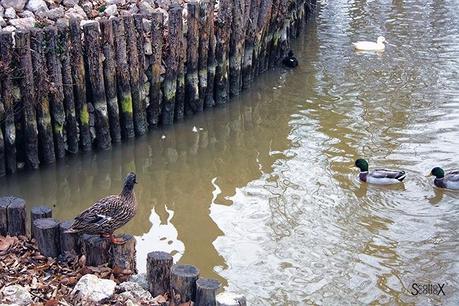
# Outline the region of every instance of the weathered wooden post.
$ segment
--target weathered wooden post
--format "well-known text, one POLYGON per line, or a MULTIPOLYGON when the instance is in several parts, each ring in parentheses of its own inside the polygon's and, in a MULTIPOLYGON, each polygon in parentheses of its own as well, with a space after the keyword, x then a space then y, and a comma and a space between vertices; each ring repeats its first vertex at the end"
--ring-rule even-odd
POLYGON ((199 278, 196 282, 196 297, 195 306, 209 306, 216 305, 216 297, 217 291, 220 287, 220 283, 217 280, 205 278, 199 278))
POLYGON ((173 125, 175 104, 176 97, 177 79, 180 42, 178 36, 180 30, 181 33, 182 23, 182 8, 178 5, 172 5, 169 10, 167 37, 167 44, 163 50, 163 56, 165 60, 166 70, 165 78, 163 84, 163 101, 161 119, 163 125, 173 125))
POLYGON ((84 234, 82 238, 83 252, 86 257, 86 264, 89 266, 98 266, 110 262, 110 249, 111 243, 110 239, 102 237, 98 235, 88 235, 84 234))
POLYGON ((17 236, 26 234, 26 228, 25 221, 26 217, 25 208, 25 201, 20 198, 9 196, 5 197, 0 197, 0 234, 3 235, 17 236))
POLYGON ((241 79, 241 72, 242 60, 244 49, 244 41, 246 28, 244 26, 245 4, 245 0, 234 0, 233 4, 232 17, 232 21, 229 52, 229 61, 230 65, 229 72, 229 77, 230 95, 235 96, 239 95, 242 88, 241 79))
POLYGON ((247 306, 246 298, 242 295, 234 293, 228 292, 225 292, 218 294, 216 298, 216 305, 219 306, 247 306))
POLYGON ((2 66, 0 70, 0 94, 4 109, 3 125, 4 127, 4 143, 6 171, 8 173, 15 173, 17 168, 16 159, 16 133, 14 119, 13 80, 12 63, 13 57, 12 53, 13 49, 13 40, 12 33, 0 32, 0 62, 2 66))
POLYGON ((205 107, 209 108, 215 106, 215 90, 215 82, 216 64, 217 66, 216 57, 216 30, 215 23, 214 4, 214 0, 209 0, 209 4, 207 6, 204 1, 200 3, 207 12, 208 20, 208 31, 209 35, 208 50, 208 63, 207 84, 207 88, 205 96, 205 107))
POLYGON ((38 219, 51 218, 52 216, 52 209, 46 206, 36 206, 31 209, 31 236, 32 238, 35 237, 35 233, 34 221, 38 219))
POLYGON ((217 65, 215 75, 215 101, 217 105, 228 103, 229 97, 229 46, 231 30, 232 14, 232 0, 221 0, 219 4, 219 10, 215 24, 216 28, 216 49, 215 54, 217 65))
POLYGON ((32 52, 32 60, 34 71, 35 104, 37 114, 37 123, 39 142, 39 153, 41 163, 47 164, 51 164, 55 162, 55 155, 53 133, 51 124, 51 120, 49 100, 49 80, 45 55, 45 46, 43 42, 45 41, 44 30, 35 28, 31 30, 31 47, 34 52, 32 52))
POLYGON ((173 257, 169 253, 163 252, 150 252, 147 256, 147 277, 149 288, 150 293, 154 296, 162 295, 166 293, 170 292, 170 286, 171 268, 173 264, 173 257))
POLYGON ((78 233, 66 233, 66 232, 70 227, 73 223, 73 220, 66 220, 68 221, 64 221, 59 224, 59 232, 60 248, 61 254, 72 253, 78 256, 81 252, 81 241, 79 236, 78 233))
POLYGON ((7 202, 3 196, 1 199, 0 197, 0 235, 2 236, 6 236, 8 232, 7 208, 9 204, 8 200, 7 202))
POLYGON ((130 81, 132 100, 133 110, 134 126, 136 135, 141 135, 145 134, 147 130, 146 109, 145 100, 142 100, 141 94, 140 73, 140 67, 136 31, 133 16, 123 16, 128 53, 128 60, 130 75, 130 81))
POLYGON ((102 38, 102 49, 104 56, 103 67, 103 71, 106 93, 110 130, 110 135, 113 143, 117 143, 121 141, 121 131, 119 119, 119 109, 116 86, 116 63, 114 47, 114 41, 113 24, 111 20, 104 19, 100 23, 102 38))
POLYGON ((85 24, 83 28, 85 41, 85 49, 88 66, 89 83, 91 88, 91 93, 92 101, 94 106, 95 118, 96 142, 98 149, 105 150, 111 147, 111 139, 109 129, 108 109, 107 104, 104 81, 100 41, 99 25, 96 21, 91 23, 85 24))
POLYGON ((78 138, 78 125, 75 106, 75 101, 73 88, 72 71, 72 67, 73 65, 70 52, 71 48, 69 33, 69 28, 61 24, 58 28, 58 39, 59 53, 58 53, 62 68, 62 76, 64 100, 65 118, 65 122, 67 151, 73 154, 77 153, 79 151, 78 138))
POLYGON ((118 101, 120 107, 121 129, 121 133, 124 138, 131 138, 135 136, 133 117, 133 111, 132 98, 130 84, 130 75, 127 54, 127 49, 124 22, 121 18, 113 18, 113 27, 115 38, 116 68, 117 91, 118 101))
POLYGON ((147 116, 150 127, 154 127, 158 125, 159 121, 159 116, 161 112, 162 97, 161 88, 161 74, 163 39, 163 14, 159 12, 155 12, 152 16, 151 40, 152 46, 152 51, 151 76, 150 99, 150 104, 147 110, 147 116))
POLYGON ((208 58, 209 48, 210 26, 209 20, 210 9, 209 11, 210 4, 209 0, 203 0, 198 3, 199 7, 199 12, 198 33, 199 37, 198 56, 198 64, 199 98, 200 100, 198 104, 204 106, 207 93, 208 58))
MULTIPOLYGON (((6 170, 5 163, 6 165, 5 158, 5 147, 3 133, 4 132, 0 131, 0 177, 5 176, 6 174, 6 170)), ((0 96, 0 115, 1 121, 4 117, 4 107, 0 96)), ((0 84, 0 92, 1 90, 1 82, 0 84)))
POLYGON ((260 7, 261 0, 246 0, 251 2, 250 9, 249 20, 246 27, 246 31, 244 51, 244 56, 242 68, 242 77, 243 89, 249 88, 253 80, 253 60, 255 45, 257 29, 258 18, 260 7))
POLYGON ((47 257, 57 257, 60 253, 59 244, 60 246, 59 235, 59 222, 54 219, 50 218, 45 218, 33 221, 34 233, 38 248, 41 254, 47 257))
POLYGON ((186 46, 187 42, 184 36, 184 28, 183 15, 180 19, 180 24, 177 29, 178 49, 178 65, 177 72, 176 95, 175 104, 174 119, 179 120, 183 119, 185 114, 185 76, 186 72, 185 63, 187 56, 186 50, 186 46))
POLYGON ((90 133, 89 112, 86 94, 86 78, 83 57, 82 42, 79 19, 73 18, 70 21, 71 58, 72 66, 72 77, 74 86, 75 102, 76 113, 78 120, 80 148, 83 152, 92 150, 92 142, 90 133))
POLYGON ((262 72, 263 68, 264 57, 266 56, 265 49, 266 30, 270 19, 272 6, 272 0, 262 0, 260 4, 257 28, 254 53, 253 64, 253 77, 257 76, 262 72))
POLYGON ((195 266, 191 265, 176 264, 172 266, 171 273, 171 297, 173 302, 178 305, 184 303, 196 300, 196 282, 199 276, 199 270, 195 266))
POLYGON ((203 100, 200 100, 198 71, 199 61, 198 53, 199 49, 199 4, 194 0, 187 3, 187 69, 186 80, 185 109, 186 115, 191 115, 194 113, 203 111, 203 100))
POLYGON ((127 234, 123 234, 121 237, 125 243, 121 244, 112 244, 110 250, 111 256, 110 265, 114 270, 119 271, 129 270, 133 273, 137 272, 136 271, 136 251, 135 247, 136 245, 136 240, 134 236, 127 234))
POLYGON ((38 136, 35 106, 33 105, 34 97, 33 72, 30 43, 30 33, 22 30, 15 33, 15 44, 17 55, 17 60, 19 64, 18 74, 20 87, 24 129, 24 142, 25 162, 27 167, 31 169, 36 169, 39 167, 38 148, 38 136))

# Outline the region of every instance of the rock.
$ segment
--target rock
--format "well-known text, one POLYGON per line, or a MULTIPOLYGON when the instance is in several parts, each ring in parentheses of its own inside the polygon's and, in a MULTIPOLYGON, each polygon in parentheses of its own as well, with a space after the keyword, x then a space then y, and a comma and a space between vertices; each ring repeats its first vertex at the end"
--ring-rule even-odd
POLYGON ((26 6, 26 10, 27 9, 35 13, 35 12, 40 11, 47 11, 48 9, 48 8, 45 1, 43 0, 29 0, 26 6))
POLYGON ((85 19, 87 19, 87 16, 83 9, 78 5, 74 5, 73 7, 68 10, 65 14, 66 17, 69 18, 76 18, 80 20, 85 19))
POLYGON ((104 11, 105 15, 110 16, 116 16, 118 13, 117 6, 116 4, 112 4, 112 5, 107 6, 104 11))
POLYGON ((153 7, 148 3, 144 1, 139 4, 139 9, 141 14, 144 14, 149 15, 153 13, 155 11, 153 7))
POLYGON ((48 11, 43 13, 44 17, 45 17, 52 20, 56 20, 65 16, 65 12, 63 7, 57 7, 59 8, 52 9, 48 11))
POLYGON ((0 5, 0 17, 4 17, 3 16, 5 9, 4 10, 3 6, 0 5))
POLYGON ((246 298, 242 295, 234 293, 228 292, 223 292, 219 294, 216 297, 217 306, 245 306, 247 305, 246 298))
POLYGON ((12 304, 21 305, 29 305, 33 303, 32 297, 28 290, 25 288, 19 285, 12 285, 3 288, 0 293, 0 299, 2 302, 6 302, 9 304, 14 303, 12 304))
POLYGON ((94 9, 94 5, 90 2, 84 2, 81 6, 83 10, 84 10, 87 15, 89 15, 94 9))
POLYGON ((149 286, 148 282, 146 278, 146 274, 145 273, 141 273, 139 274, 135 274, 130 277, 129 282, 133 282, 137 283, 141 287, 146 290, 149 290, 149 286))
POLYGON ((10 7, 11 8, 7 8, 4 13, 4 17, 6 18, 13 19, 17 17, 16 14, 16 12, 14 8, 10 7))
POLYGON ((9 23, 16 28, 21 29, 26 29, 34 27, 36 21, 35 18, 31 17, 27 17, 25 18, 10 19, 9 23))
POLYGON ((77 296, 81 301, 88 302, 92 302, 97 303, 104 299, 109 298, 114 294, 116 285, 114 281, 106 279, 100 279, 95 275, 91 274, 87 274, 80 278, 80 279, 72 291, 72 295, 77 296))
POLYGON ((125 301, 129 300, 137 304, 147 303, 151 301, 153 297, 152 296, 148 291, 143 288, 137 283, 128 281, 128 282, 121 283, 117 288, 117 292, 121 292, 120 296, 122 296, 125 301))
POLYGON ((106 5, 113 5, 111 4, 120 5, 124 5, 126 4, 126 0, 105 0, 106 5))
POLYGON ((13 32, 17 29, 13 26, 8 26, 4 28, 3 27, 2 31, 9 32, 13 32))
POLYGON ((68 8, 72 8, 79 3, 79 0, 63 0, 63 5, 68 8))
POLYGON ((5 26, 6 26, 6 21, 2 18, 4 17, 0 16, 0 29, 5 26))
POLYGON ((66 18, 59 18, 56 22, 56 26, 62 25, 65 26, 69 26, 69 20, 66 18))
POLYGON ((26 10, 20 13, 19 14, 20 17, 23 18, 31 17, 35 17, 34 13, 30 11, 26 10))
POLYGON ((24 8, 27 2, 27 0, 1 0, 1 5, 5 8, 12 8, 16 11, 21 12, 24 8))

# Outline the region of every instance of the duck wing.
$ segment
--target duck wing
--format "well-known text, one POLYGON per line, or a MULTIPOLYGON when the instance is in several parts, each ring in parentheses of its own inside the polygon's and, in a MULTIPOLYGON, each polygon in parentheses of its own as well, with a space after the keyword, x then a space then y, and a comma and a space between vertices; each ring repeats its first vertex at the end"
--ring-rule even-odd
POLYGON ((459 183, 459 170, 451 170, 446 173, 445 178, 446 180, 452 182, 459 183))
POLYGON ((385 169, 379 168, 381 169, 375 169, 373 170, 368 174, 372 177, 376 179, 384 179, 382 178, 391 179, 395 179, 401 181, 406 177, 406 172, 404 171, 385 169))

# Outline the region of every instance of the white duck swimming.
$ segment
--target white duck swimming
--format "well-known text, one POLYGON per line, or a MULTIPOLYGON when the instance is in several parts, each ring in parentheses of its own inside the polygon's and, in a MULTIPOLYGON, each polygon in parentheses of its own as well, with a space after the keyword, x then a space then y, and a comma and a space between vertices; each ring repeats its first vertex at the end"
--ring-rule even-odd
POLYGON ((386 48, 384 43, 388 43, 387 42, 384 37, 380 36, 378 36, 376 44, 375 42, 365 41, 360 41, 353 43, 352 44, 355 49, 361 51, 382 51, 386 48))

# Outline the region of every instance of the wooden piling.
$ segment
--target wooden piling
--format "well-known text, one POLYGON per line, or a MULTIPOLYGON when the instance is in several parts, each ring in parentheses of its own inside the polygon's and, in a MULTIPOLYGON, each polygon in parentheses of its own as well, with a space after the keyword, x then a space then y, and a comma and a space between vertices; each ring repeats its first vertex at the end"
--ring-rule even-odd
POLYGON ((0 32, 0 62, 2 66, 0 72, 0 94, 4 110, 3 122, 2 126, 4 133, 4 148, 6 173, 15 173, 17 168, 16 159, 16 135, 14 110, 13 87, 13 70, 12 66, 13 54, 12 55, 13 47, 12 33, 0 32))
POLYGON ((176 264, 172 266, 171 273, 171 297, 173 302, 177 305, 182 303, 186 303, 192 301, 196 301, 196 282, 199 276, 199 270, 195 266, 191 265, 176 264))
POLYGON ((61 254, 66 254, 68 253, 76 255, 81 255, 81 241, 78 233, 65 233, 70 228, 74 221, 72 220, 68 220, 60 223, 59 226, 59 241, 61 254))
POLYGON ((43 256, 56 258, 60 254, 59 227, 59 222, 54 219, 50 218, 44 218, 33 221, 34 233, 38 248, 40 252, 43 256))
POLYGON ((128 60, 130 76, 130 81, 132 100, 135 134, 139 136, 145 134, 147 130, 146 109, 145 100, 142 101, 141 92, 141 85, 139 56, 138 51, 136 30, 135 28, 133 15, 123 17, 124 22, 127 46, 128 54, 128 60))
POLYGON ((90 22, 92 23, 85 24, 83 28, 85 41, 85 47, 88 69, 91 99, 94 106, 95 122, 96 142, 98 149, 103 150, 109 149, 111 145, 111 139, 109 129, 108 109, 107 104, 103 74, 102 59, 100 40, 99 26, 97 22, 90 22))
POLYGON ((121 133, 124 138, 131 138, 135 136, 133 116, 133 109, 130 82, 130 75, 127 54, 127 49, 124 22, 121 18, 113 18, 113 27, 115 39, 116 69, 117 91, 118 101, 120 109, 121 127, 121 133))
POLYGON ((207 12, 208 20, 209 37, 208 50, 208 59, 207 87, 207 91, 205 97, 205 107, 208 108, 215 106, 215 91, 214 93, 215 85, 215 76, 217 63, 216 60, 216 30, 215 23, 214 4, 214 0, 209 0, 209 3, 207 7, 202 3, 207 12))
POLYGON ((187 56, 186 52, 187 46, 186 47, 187 42, 184 33, 184 27, 183 17, 180 18, 180 24, 177 29, 178 49, 178 65, 177 72, 176 95, 174 116, 175 120, 180 120, 184 118, 185 112, 185 77, 186 71, 185 64, 187 56))
POLYGON ((103 66, 104 84, 105 84, 108 112, 111 140, 115 143, 121 142, 121 133, 119 108, 117 95, 116 82, 116 63, 114 45, 114 41, 113 24, 111 20, 104 19, 100 22, 102 41, 102 49, 104 56, 103 66))
POLYGON ((255 47, 256 36, 257 30, 258 16, 259 8, 261 0, 246 0, 251 1, 249 18, 246 27, 244 51, 244 57, 242 67, 242 85, 243 89, 249 88, 253 81, 253 58, 255 47))
POLYGON ((163 14, 160 12, 154 12, 152 16, 151 40, 152 46, 152 55, 151 72, 150 95, 150 103, 147 109, 147 117, 150 128, 158 126, 161 109, 162 100, 161 83, 162 47, 163 49, 163 14))
POLYGON ((1 197, 3 198, 0 198, 0 236, 6 236, 8 233, 8 225, 7 212, 7 208, 9 204, 9 200, 8 202, 5 197, 1 197))
POLYGON ((110 261, 110 248, 111 244, 110 239, 102 237, 98 235, 88 235, 84 234, 82 238, 83 252, 86 257, 86 264, 89 266, 97 266, 111 262, 110 261))
POLYGON ((51 218, 52 216, 52 209, 46 206, 36 206, 31 209, 31 236, 32 238, 35 237, 35 232, 34 221, 38 219, 51 218))
POLYGON ((199 20, 198 24, 199 30, 198 29, 199 40, 198 53, 198 57, 199 99, 199 105, 202 105, 204 107, 207 93, 208 59, 209 48, 210 26, 209 18, 210 10, 210 4, 209 0, 204 0, 199 2, 199 20))
POLYGON ((60 48, 58 53, 61 64, 63 89, 64 99, 65 121, 66 151, 72 154, 76 154, 79 150, 78 137, 79 139, 78 130, 78 125, 75 104, 72 75, 72 67, 73 65, 70 52, 71 48, 69 33, 69 27, 61 24, 58 28, 58 40, 57 44, 60 48))
POLYGON ((25 31, 17 31, 15 34, 15 44, 17 55, 17 60, 19 65, 18 73, 21 99, 23 126, 24 157, 27 168, 32 169, 36 169, 39 167, 38 148, 38 132, 37 127, 35 106, 33 104, 34 98, 33 71, 30 44, 30 33, 25 31))
POLYGON ((125 242, 122 244, 112 244, 110 252, 111 256, 110 264, 112 268, 116 271, 124 271, 129 270, 133 273, 136 273, 136 240, 134 236, 128 234, 124 234, 119 237, 125 242))
POLYGON ((46 46, 44 44, 45 38, 43 29, 31 29, 31 35, 32 61, 34 69, 35 107, 36 105, 37 123, 39 142, 39 154, 41 163, 47 164, 51 164, 55 162, 55 156, 54 143, 49 101, 49 89, 50 83, 47 71, 47 67, 45 55, 45 50, 46 46))
MULTIPOLYGON (((0 177, 2 177, 6 175, 6 170, 5 163, 6 165, 5 158, 5 147, 2 127, 0 125, 0 177)), ((3 104, 1 100, 1 95, 0 97, 0 121, 2 121, 4 117, 4 108, 3 104)), ((0 85, 0 92, 1 90, 1 83, 0 85)))
POLYGON ((229 46, 231 30, 232 16, 232 0, 221 0, 219 3, 219 10, 215 24, 216 28, 216 49, 215 54, 217 65, 215 75, 215 101, 217 105, 219 105, 227 103, 229 99, 229 46))
POLYGON ((161 121, 163 125, 173 125, 176 95, 179 54, 179 43, 178 35, 182 27, 182 8, 178 5, 172 5, 169 10, 168 25, 167 32, 166 45, 163 49, 163 57, 165 60, 166 71, 162 89, 163 93, 163 101, 162 106, 161 121))
POLYGON ((264 72, 264 59, 266 55, 266 49, 265 47, 266 43, 267 27, 268 27, 271 14, 273 0, 261 0, 260 6, 258 12, 259 13, 258 20, 256 37, 253 61, 253 73, 254 77, 259 75, 262 72, 264 72))
POLYGON ((25 207, 25 201, 20 198, 9 196, 5 197, 0 197, 0 235, 7 235, 14 236, 25 235, 26 233, 25 218, 26 220, 25 207))
POLYGON ((86 78, 83 57, 82 42, 79 19, 71 18, 70 23, 71 58, 72 66, 72 75, 75 99, 75 104, 76 114, 78 121, 80 149, 85 152, 92 150, 92 142, 90 133, 89 116, 89 112, 86 94, 86 78))
POLYGON ((169 253, 163 252, 150 252, 147 256, 147 280, 149 285, 149 289, 150 293, 154 296, 163 295, 166 293, 170 292, 170 284, 171 268, 173 264, 173 257, 169 253))
POLYGON ((185 113, 190 116, 194 113, 203 111, 203 100, 200 99, 198 70, 199 62, 199 56, 198 58, 199 50, 199 4, 195 1, 187 2, 187 36, 186 34, 187 42, 187 70, 185 86, 186 90, 185 99, 185 113))
POLYGON ((196 282, 196 297, 195 306, 209 306, 216 305, 216 297, 217 291, 220 287, 220 283, 217 280, 205 278, 199 278, 196 282))
POLYGON ((244 27, 245 5, 245 0, 234 0, 232 8, 232 22, 230 39, 229 54, 229 81, 230 95, 235 96, 239 95, 242 89, 241 78, 241 71, 244 48, 244 44, 245 32, 246 28, 244 27))

